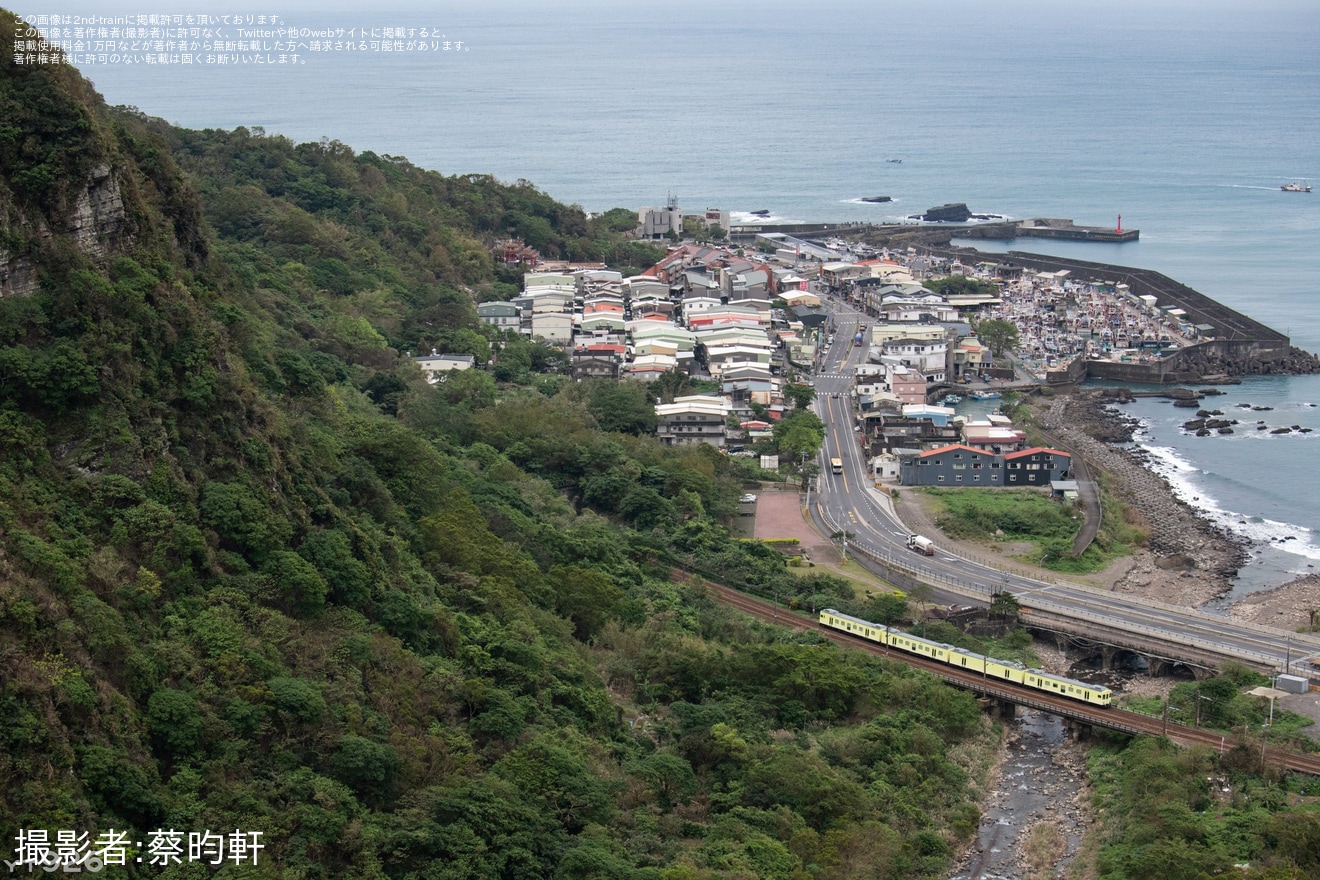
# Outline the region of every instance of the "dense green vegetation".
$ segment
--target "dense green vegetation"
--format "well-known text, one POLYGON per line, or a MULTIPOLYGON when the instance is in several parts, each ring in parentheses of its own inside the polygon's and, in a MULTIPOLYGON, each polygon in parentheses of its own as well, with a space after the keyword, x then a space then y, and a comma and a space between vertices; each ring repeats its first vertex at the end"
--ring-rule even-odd
POLYGON ((1263 781, 1252 773, 1257 764, 1255 750, 1244 746, 1219 759, 1207 749, 1177 749, 1164 740, 1140 739, 1122 748, 1102 746, 1091 751, 1090 769, 1095 801, 1102 823, 1091 869, 1093 875, 1116 880, 1190 880, 1230 874, 1264 880, 1298 880, 1320 876, 1320 800, 1314 796, 1314 780, 1298 780, 1285 784, 1263 781))
POLYGON ((976 295, 995 297, 999 295, 999 288, 995 283, 960 275, 953 275, 946 278, 923 280, 922 285, 926 288, 943 296, 976 295))
MULTIPOLYGON (((154 829, 263 831, 260 866, 221 870, 222 876, 406 878, 918 876, 939 875, 978 821, 966 756, 986 730, 973 699, 900 667, 741 621, 672 572, 677 565, 798 604, 866 608, 838 578, 791 575, 779 550, 730 540, 723 525, 754 466, 706 447, 667 449, 653 440, 653 388, 566 380, 562 351, 489 331, 475 319, 474 303, 516 291, 517 275, 492 261, 486 246, 512 231, 546 253, 640 267, 656 252, 626 239, 631 211, 590 218, 522 183, 440 175, 331 142, 299 145, 254 131, 179 131, 132 111, 108 111, 72 70, 18 66, 0 45, 0 247, 39 268, 36 293, 0 301, 0 730, 0 837, 13 841, 19 829, 128 830, 133 840, 154 829), (94 249, 69 233, 73 207, 92 185, 119 195, 94 249), (469 352, 489 366, 428 386, 405 351, 469 352)), ((809 449, 819 427, 802 409, 781 430, 784 450, 809 449)), ((201 866, 127 866, 105 876, 197 877, 201 866)))

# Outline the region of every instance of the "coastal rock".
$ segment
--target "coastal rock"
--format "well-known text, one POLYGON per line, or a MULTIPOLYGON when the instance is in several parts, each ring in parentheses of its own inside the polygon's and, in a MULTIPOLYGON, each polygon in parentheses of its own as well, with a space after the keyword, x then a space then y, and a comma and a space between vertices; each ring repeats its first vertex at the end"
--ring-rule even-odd
POLYGON ((863 197, 860 201, 868 203, 887 203, 892 201, 892 197, 888 196, 876 196, 872 197, 863 197))
POLYGON ((1173 400, 1173 406, 1181 408, 1195 408, 1199 406, 1199 401, 1194 398, 1189 399, 1177 399, 1173 400))
MULTIPOLYGON (((1244 540, 1206 518, 1199 510, 1175 497, 1167 481, 1149 468, 1142 451, 1121 444, 1131 443, 1131 418, 1116 411, 1098 394, 1081 391, 1039 402, 1034 408, 1039 426, 1057 447, 1069 450, 1085 461, 1093 477, 1100 471, 1109 477, 1116 493, 1128 504, 1135 523, 1148 532, 1147 549, 1157 558, 1183 558, 1193 560, 1192 577, 1175 581, 1166 574, 1156 577, 1154 565, 1140 560, 1112 583, 1112 588, 1194 607, 1231 590, 1231 580, 1247 559, 1244 540), (1127 433, 1123 439, 1109 439, 1127 433)), ((1202 427, 1205 436, 1213 432, 1202 427)))
POLYGON ((930 208, 921 217, 925 222, 965 222, 971 218, 972 214, 965 203, 951 203, 930 208))
POLYGON ((1291 433, 1292 429, 1288 427, 1280 427, 1269 432, 1272 434, 1286 434, 1291 433))

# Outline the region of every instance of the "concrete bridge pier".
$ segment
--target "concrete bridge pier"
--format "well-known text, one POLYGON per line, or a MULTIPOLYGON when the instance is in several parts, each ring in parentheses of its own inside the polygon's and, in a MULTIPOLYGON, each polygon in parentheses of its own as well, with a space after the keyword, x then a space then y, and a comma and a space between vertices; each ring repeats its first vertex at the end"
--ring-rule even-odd
POLYGON ((983 710, 988 712, 998 719, 1009 721, 1013 720, 1016 716, 1017 705, 1009 700, 982 696, 978 701, 983 710))
POLYGON ((1078 742, 1084 742, 1090 739, 1092 734, 1092 724, 1064 718, 1062 721, 1065 731, 1066 736, 1078 742))

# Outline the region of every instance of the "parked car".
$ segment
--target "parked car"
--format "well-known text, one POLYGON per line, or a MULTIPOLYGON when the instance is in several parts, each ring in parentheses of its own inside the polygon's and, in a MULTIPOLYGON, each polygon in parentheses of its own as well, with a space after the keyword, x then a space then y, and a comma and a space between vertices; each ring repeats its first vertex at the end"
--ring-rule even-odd
POLYGON ((757 494, 747 493, 742 495, 740 499, 740 503, 755 503, 757 500, 757 494))

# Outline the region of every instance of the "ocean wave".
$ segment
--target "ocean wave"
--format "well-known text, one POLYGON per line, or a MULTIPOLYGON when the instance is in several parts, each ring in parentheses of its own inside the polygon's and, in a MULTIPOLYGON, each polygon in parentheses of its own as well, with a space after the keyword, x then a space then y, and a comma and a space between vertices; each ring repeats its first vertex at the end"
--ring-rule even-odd
POLYGON ((878 206, 887 205, 895 205, 903 201, 900 197, 892 197, 888 202, 879 202, 867 201, 867 197, 853 197, 853 198, 840 199, 840 203, 846 204, 878 206))
POLYGON ((1181 457, 1174 448, 1154 445, 1137 444, 1145 452, 1150 468, 1164 478, 1175 496, 1197 509, 1203 516, 1232 533, 1240 536, 1257 545, 1267 545, 1284 552, 1312 560, 1320 560, 1320 547, 1315 542, 1315 532, 1307 527, 1228 510, 1196 485, 1196 478, 1207 473, 1181 457))
POLYGON ((796 222, 782 216, 774 214, 764 215, 756 214, 749 211, 730 211, 730 222, 734 224, 743 225, 762 223, 774 223, 778 224, 796 222))

